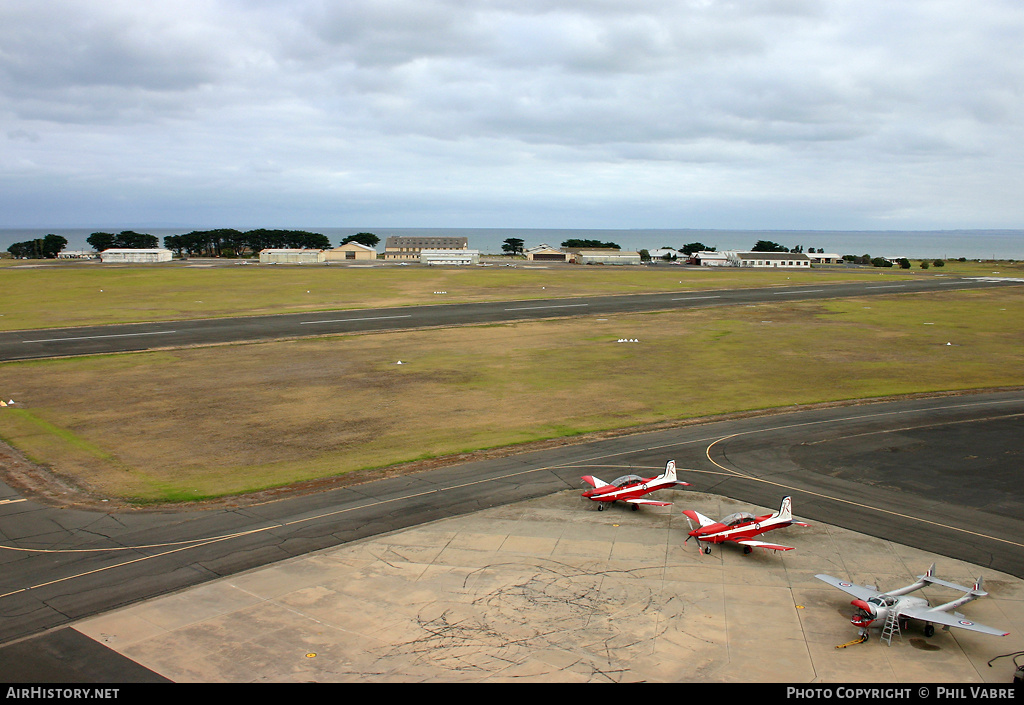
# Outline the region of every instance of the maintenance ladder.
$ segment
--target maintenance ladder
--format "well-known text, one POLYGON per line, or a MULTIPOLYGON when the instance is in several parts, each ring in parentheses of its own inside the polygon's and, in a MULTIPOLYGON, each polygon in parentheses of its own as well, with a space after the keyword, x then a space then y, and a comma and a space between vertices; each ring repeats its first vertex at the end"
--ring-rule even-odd
POLYGON ((881 640, 883 640, 890 646, 893 635, 901 636, 901 632, 899 624, 899 612, 895 605, 890 607, 881 633, 881 640))

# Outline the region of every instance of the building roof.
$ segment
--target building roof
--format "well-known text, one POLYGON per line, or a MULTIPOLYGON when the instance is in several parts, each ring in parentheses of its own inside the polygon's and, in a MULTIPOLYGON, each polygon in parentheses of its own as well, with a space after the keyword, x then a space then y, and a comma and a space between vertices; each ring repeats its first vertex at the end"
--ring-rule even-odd
POLYGON ((114 253, 124 254, 153 253, 159 253, 170 252, 170 250, 163 248, 110 248, 103 250, 101 254, 114 253))
POLYGON ((780 252, 759 252, 753 251, 751 252, 736 252, 735 255, 741 259, 779 260, 806 260, 810 259, 808 255, 804 253, 780 252))
POLYGON ((351 247, 360 248, 364 250, 376 252, 375 248, 354 241, 350 241, 332 249, 334 250, 340 250, 344 248, 349 248, 351 247))
POLYGON ((468 247, 468 238, 464 237, 434 236, 388 236, 385 241, 385 248, 411 247, 416 248, 440 248, 458 249, 468 247))

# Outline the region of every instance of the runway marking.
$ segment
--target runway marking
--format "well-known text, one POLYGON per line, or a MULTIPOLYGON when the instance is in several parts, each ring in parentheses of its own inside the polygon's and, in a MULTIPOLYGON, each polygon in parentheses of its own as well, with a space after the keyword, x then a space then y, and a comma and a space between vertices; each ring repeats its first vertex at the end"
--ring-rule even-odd
POLYGON ((345 322, 351 322, 394 319, 407 318, 411 317, 411 314, 407 315, 384 316, 374 317, 368 317, 341 319, 322 320, 312 321, 306 321, 300 322, 300 325, 315 324, 321 324, 345 322))
MULTIPOLYGON (((843 503, 863 509, 918 522, 945 529, 1018 547, 1024 547, 1024 544, 926 519, 853 501, 783 484, 778 482, 745 474, 722 465, 711 458, 710 453, 712 447, 721 442, 739 436, 823 423, 852 420, 877 416, 906 413, 901 411, 824 421, 811 422, 738 433, 721 437, 706 448, 705 454, 709 462, 726 472, 745 479, 763 483, 827 500, 843 503)), ((896 429, 888 429, 879 432, 886 433, 925 427, 977 421, 971 420, 948 422, 948 424, 924 424, 896 429)), ((952 405, 944 408, 954 408, 971 405, 952 405)), ((1010 414, 1005 417, 1021 416, 1019 414, 1010 414)))
POLYGON ((26 501, 23 497, 18 499, 10 499, 0 500, 0 505, 12 504, 26 501))
POLYGON ((906 284, 892 284, 888 285, 868 285, 865 287, 869 289, 890 288, 902 288, 906 286, 906 284))
MULTIPOLYGON (((586 460, 570 463, 551 465, 508 473, 501 476, 476 480, 336 510, 285 522, 276 522, 269 526, 202 539, 143 546, 130 546, 90 549, 31 549, 0 545, 0 549, 37 553, 75 553, 123 551, 176 546, 171 550, 133 559, 0 594, 1 598, 57 584, 82 577, 195 548, 254 534, 402 501, 492 482, 503 481, 531 473, 587 466, 586 460)), ((719 437, 706 447, 705 454, 709 461, 727 474, 814 496, 959 532, 1016 546, 1023 546, 1015 542, 871 506, 744 474, 721 465, 710 457, 710 449, 720 442, 740 436, 798 427, 904 414, 915 410, 904 410, 782 425, 765 429, 746 431, 719 437)), ((708 441, 715 436, 649 447, 644 450, 674 447, 708 441)), ((979 404, 965 403, 932 408, 936 410, 970 407, 979 404)), ((588 460, 596 460, 623 455, 623 451, 594 456, 588 460)), ((1016 403, 1016 399, 990 403, 1016 403)), ((696 472, 708 471, 690 470, 696 472)))
POLYGON ((110 338, 129 337, 159 335, 172 334, 178 332, 174 330, 169 331, 164 331, 103 335, 85 336, 47 339, 29 340, 23 340, 22 343, 35 343, 56 342, 110 338))
POLYGON ((714 299, 721 298, 721 296, 716 295, 712 296, 698 296, 675 298, 669 300, 673 301, 685 301, 707 299, 714 299))
POLYGON ((526 307, 514 308, 507 308, 503 310, 507 311, 537 310, 540 309, 565 308, 578 307, 586 307, 590 304, 582 304, 553 305, 541 306, 526 307))
POLYGON ((804 290, 799 290, 786 291, 774 292, 770 292, 774 295, 801 294, 808 293, 812 293, 824 291, 824 289, 810 290, 804 290))

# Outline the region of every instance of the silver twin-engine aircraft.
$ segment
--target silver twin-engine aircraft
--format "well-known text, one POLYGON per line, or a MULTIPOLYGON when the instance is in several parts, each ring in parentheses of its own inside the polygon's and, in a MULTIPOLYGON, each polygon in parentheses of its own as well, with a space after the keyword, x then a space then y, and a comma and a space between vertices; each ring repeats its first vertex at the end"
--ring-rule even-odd
POLYGON ((883 639, 889 638, 899 627, 899 623, 911 619, 925 622, 924 633, 927 637, 933 636, 936 624, 945 627, 955 627, 998 636, 1006 636, 1009 632, 974 622, 954 609, 989 593, 983 591, 981 576, 971 588, 934 577, 935 563, 914 583, 905 587, 883 593, 872 587, 858 585, 829 575, 819 574, 815 577, 856 597, 850 604, 858 608, 850 622, 861 629, 862 636, 866 636, 868 627, 879 621, 883 629, 883 639), (961 591, 965 594, 954 600, 934 607, 925 599, 906 595, 929 585, 937 585, 961 591))

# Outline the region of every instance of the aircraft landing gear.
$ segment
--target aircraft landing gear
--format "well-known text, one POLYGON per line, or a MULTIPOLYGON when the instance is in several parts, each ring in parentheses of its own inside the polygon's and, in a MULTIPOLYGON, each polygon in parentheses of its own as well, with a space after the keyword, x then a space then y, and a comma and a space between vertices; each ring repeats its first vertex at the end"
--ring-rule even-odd
POLYGON ((931 637, 935 634, 935 629, 934 625, 929 623, 925 625, 924 629, 924 633, 925 637, 931 637))
POLYGON ((633 504, 632 507, 632 511, 638 511, 639 509, 639 505, 633 504))
POLYGON ((750 554, 752 552, 752 548, 749 546, 745 546, 744 545, 743 550, 744 555, 750 554))
POLYGON ((710 555, 711 554, 711 550, 710 546, 705 546, 702 550, 706 555, 710 555))

